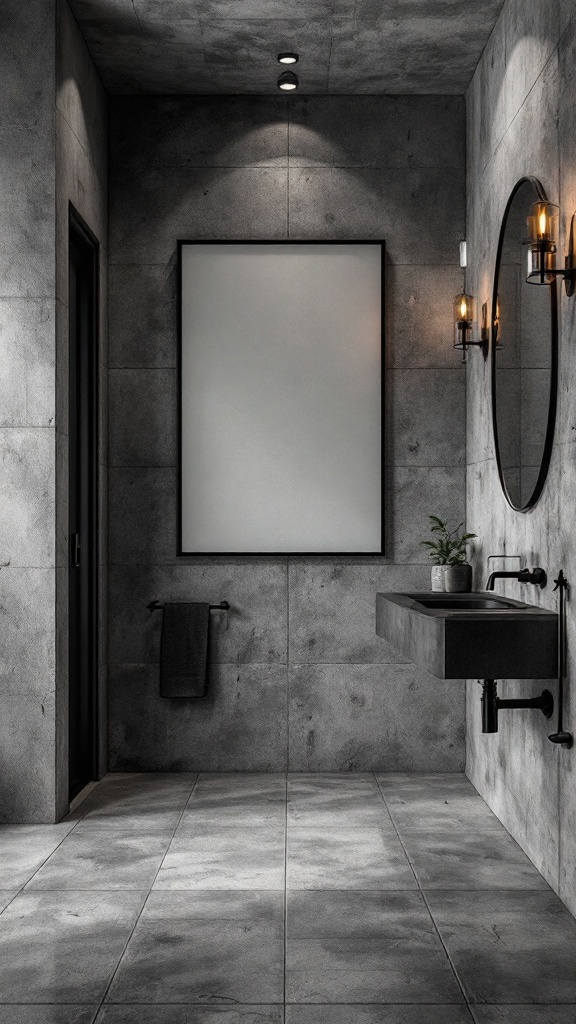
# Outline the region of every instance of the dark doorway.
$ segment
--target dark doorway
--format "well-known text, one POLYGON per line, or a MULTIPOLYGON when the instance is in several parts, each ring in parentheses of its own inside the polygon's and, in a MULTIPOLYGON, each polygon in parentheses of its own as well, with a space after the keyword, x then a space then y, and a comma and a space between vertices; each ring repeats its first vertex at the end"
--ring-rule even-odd
POLYGON ((74 209, 70 206, 69 231, 69 530, 69 789, 70 800, 90 781, 97 777, 98 703, 98 372, 98 243, 74 209))

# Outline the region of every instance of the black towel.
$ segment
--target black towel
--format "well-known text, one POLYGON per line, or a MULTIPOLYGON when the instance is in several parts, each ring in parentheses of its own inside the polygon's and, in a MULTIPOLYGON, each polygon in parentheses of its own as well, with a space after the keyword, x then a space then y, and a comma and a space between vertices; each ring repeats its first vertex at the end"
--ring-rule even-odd
POLYGON ((207 685, 209 616, 209 603, 165 603, 163 611, 160 664, 160 696, 164 698, 201 698, 205 696, 207 685))

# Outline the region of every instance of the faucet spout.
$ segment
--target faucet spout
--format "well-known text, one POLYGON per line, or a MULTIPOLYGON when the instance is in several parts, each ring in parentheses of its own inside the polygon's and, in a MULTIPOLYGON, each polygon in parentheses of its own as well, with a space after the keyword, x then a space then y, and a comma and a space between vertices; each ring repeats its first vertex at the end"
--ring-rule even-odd
POLYGON ((486 588, 489 592, 494 590, 494 583, 496 579, 505 578, 511 578, 523 583, 528 583, 539 586, 542 588, 546 586, 547 580, 546 572, 540 567, 536 567, 531 570, 526 568, 518 571, 496 571, 491 573, 486 584, 486 588))

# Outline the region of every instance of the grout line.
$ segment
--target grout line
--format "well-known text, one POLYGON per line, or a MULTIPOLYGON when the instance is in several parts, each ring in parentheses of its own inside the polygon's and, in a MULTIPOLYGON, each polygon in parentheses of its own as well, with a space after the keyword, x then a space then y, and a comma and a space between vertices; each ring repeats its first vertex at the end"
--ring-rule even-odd
POLYGON ((413 874, 421 896, 424 902, 435 932, 444 950, 446 957, 462 995, 465 1004, 472 1019, 474 1019, 471 1011, 464 987, 452 961, 447 947, 437 926, 424 891, 421 886, 411 859, 398 829, 391 814, 383 792, 375 773, 373 773, 376 783, 385 806, 389 814, 397 836, 413 874))
POLYGON ((196 777, 193 784, 190 792, 167 845, 166 850, 160 862, 158 869, 150 886, 139 913, 137 914, 136 919, 125 944, 119 957, 115 968, 103 995, 98 1008, 99 1013, 105 1003, 106 998, 117 974, 121 963, 148 901, 154 884, 170 847, 176 831, 180 824, 190 801, 199 779, 200 773, 196 773, 196 777))
MULTIPOLYGON (((15 893, 14 900, 18 895, 22 894, 26 886, 35 878, 38 873, 51 858, 56 853, 67 838, 72 835, 72 834, 79 822, 80 821, 76 821, 70 830, 65 834, 60 842, 42 862, 38 868, 34 872, 27 880, 21 888, 15 893)), ((29 890, 31 891, 37 892, 41 890, 29 890)))
POLYGON ((283 1009, 282 1014, 284 1024, 286 1020, 286 972, 287 950, 287 850, 288 834, 287 821, 288 799, 288 771, 285 774, 285 813, 284 830, 285 842, 284 865, 284 889, 283 912, 284 916, 283 943, 283 1009))
MULTIPOLYGON (((286 668, 286 767, 287 776, 290 769, 290 562, 288 559, 286 567, 286 660, 285 664, 286 668)), ((286 800, 288 791, 286 787, 286 800)))

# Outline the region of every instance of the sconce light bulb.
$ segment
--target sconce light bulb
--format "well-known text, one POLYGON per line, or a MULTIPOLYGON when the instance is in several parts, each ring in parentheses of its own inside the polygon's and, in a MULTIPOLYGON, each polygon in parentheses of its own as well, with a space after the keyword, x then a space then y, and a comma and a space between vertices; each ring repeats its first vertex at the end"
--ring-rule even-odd
POLYGON ((465 300, 462 300, 460 308, 461 319, 467 319, 467 305, 465 300))
POLYGON ((289 52, 285 52, 283 53, 279 53, 277 58, 278 62, 285 65, 289 65, 294 64, 298 62, 299 56, 297 53, 289 52))
POLYGON ((539 233, 543 236, 545 236, 547 232, 547 222, 546 211, 542 210, 539 217, 539 233))

